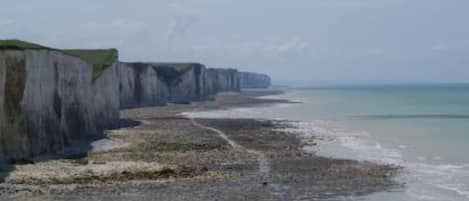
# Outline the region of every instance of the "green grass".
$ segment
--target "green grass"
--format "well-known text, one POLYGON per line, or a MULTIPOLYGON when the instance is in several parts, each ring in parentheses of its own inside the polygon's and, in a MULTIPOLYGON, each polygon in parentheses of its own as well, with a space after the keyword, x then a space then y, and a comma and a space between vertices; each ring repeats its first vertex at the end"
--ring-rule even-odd
POLYGON ((114 49, 110 49, 88 50, 74 50, 69 49, 65 50, 62 50, 64 53, 73 56, 80 58, 93 65, 93 80, 97 79, 101 74, 104 70, 111 66, 113 63, 117 62, 118 56, 118 50, 114 49))
POLYGON ((22 49, 20 50, 29 49, 51 49, 53 48, 46 47, 38 44, 32 43, 29 42, 16 39, 11 39, 9 40, 0 40, 0 49, 22 49))
POLYGON ((52 50, 56 51, 61 52, 67 55, 77 57, 87 62, 92 65, 93 69, 93 80, 97 79, 101 74, 104 70, 111 66, 113 63, 117 62, 118 56, 118 50, 114 49, 107 49, 85 50, 61 49, 56 49, 29 42, 16 39, 12 39, 10 40, 0 40, 0 49, 17 49, 21 50, 30 49, 38 49, 52 50))

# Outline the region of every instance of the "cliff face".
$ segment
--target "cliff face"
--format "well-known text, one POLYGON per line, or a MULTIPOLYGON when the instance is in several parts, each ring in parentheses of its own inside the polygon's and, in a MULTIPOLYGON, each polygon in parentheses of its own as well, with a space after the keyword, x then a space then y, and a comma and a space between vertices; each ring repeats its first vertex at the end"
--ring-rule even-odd
POLYGON ((99 77, 92 81, 91 110, 93 111, 97 128, 97 129, 101 130, 109 128, 117 127, 120 117, 119 113, 120 109, 120 103, 119 98, 120 96, 118 82, 119 84, 118 67, 118 63, 116 62, 107 68, 101 73, 99 77))
POLYGON ((268 75, 256 73, 246 72, 240 72, 239 74, 240 80, 240 84, 241 88, 269 88, 271 85, 271 79, 268 75))
POLYGON ((234 69, 206 69, 204 65, 196 63, 119 63, 119 86, 121 107, 133 107, 162 105, 169 102, 174 103, 189 103, 193 101, 197 101, 209 99, 212 94, 223 91, 240 91, 240 85, 238 71, 234 69))
POLYGON ((152 66, 157 72, 158 76, 161 80, 168 88, 169 95, 168 102, 175 103, 189 103, 192 101, 196 101, 203 100, 207 98, 207 93, 205 90, 206 69, 204 65, 197 63, 153 63, 152 66))
POLYGON ((103 129, 116 127, 119 121, 119 114, 120 104, 119 97, 117 65, 118 55, 118 51, 115 49, 68 49, 64 50, 56 50, 70 56, 81 59, 91 66, 92 72, 91 94, 87 98, 91 101, 90 110, 93 113, 96 127, 100 131, 105 130, 103 129))
POLYGON ((195 101, 207 100, 214 94, 225 91, 239 91, 241 87, 246 88, 266 88, 270 86, 270 79, 267 75, 243 72, 241 73, 234 69, 208 69, 200 63, 117 63, 118 52, 114 49, 104 50, 62 50, 50 48, 27 42, 14 40, 0 41, 0 162, 29 158, 43 154, 52 154, 61 153, 65 147, 76 142, 101 137, 104 129, 117 126, 119 119, 119 108, 124 107, 134 107, 162 105, 168 103, 188 103, 195 101))
POLYGON ((89 97, 93 93, 91 88, 92 78, 91 66, 82 60, 77 58, 65 55, 61 52, 46 50, 0 50, 0 139, 1 153, 0 160, 27 158, 35 155, 60 152, 67 145, 76 140, 80 140, 92 137, 97 134, 92 104, 89 97))
POLYGON ((209 96, 210 96, 217 93, 219 88, 217 84, 218 82, 218 72, 215 70, 217 69, 209 68, 206 72, 206 78, 204 81, 205 91, 208 97, 209 96))
POLYGON ((207 90, 211 92, 211 94, 214 94, 218 92, 229 91, 240 91, 240 83, 239 72, 235 69, 218 69, 212 68, 207 70, 207 90))
POLYGON ((160 79, 157 72, 151 64, 147 63, 119 63, 118 71, 119 77, 119 83, 120 97, 121 107, 126 108, 133 107, 150 106, 163 105, 167 103, 169 95, 168 88, 160 79))

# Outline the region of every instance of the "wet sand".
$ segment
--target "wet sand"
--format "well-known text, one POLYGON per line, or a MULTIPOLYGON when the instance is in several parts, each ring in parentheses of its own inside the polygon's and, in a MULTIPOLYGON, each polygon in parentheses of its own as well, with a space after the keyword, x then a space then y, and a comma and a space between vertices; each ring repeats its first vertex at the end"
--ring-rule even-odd
POLYGON ((272 200, 327 200, 348 195, 358 195, 397 188, 400 186, 392 181, 392 176, 396 173, 397 168, 389 166, 363 162, 325 158, 303 153, 301 148, 303 143, 295 134, 285 131, 291 125, 281 121, 249 119, 191 119, 180 116, 180 112, 225 109, 233 107, 254 107, 264 104, 289 103, 285 100, 259 99, 255 97, 269 95, 279 92, 244 92, 242 93, 225 93, 218 96, 216 100, 184 105, 175 105, 122 110, 121 117, 139 122, 140 124, 109 131, 108 135, 109 139, 95 143, 96 148, 82 158, 63 160, 53 160, 18 166, 5 177, 5 182, 0 185, 0 192, 3 200, 106 200, 272 200))

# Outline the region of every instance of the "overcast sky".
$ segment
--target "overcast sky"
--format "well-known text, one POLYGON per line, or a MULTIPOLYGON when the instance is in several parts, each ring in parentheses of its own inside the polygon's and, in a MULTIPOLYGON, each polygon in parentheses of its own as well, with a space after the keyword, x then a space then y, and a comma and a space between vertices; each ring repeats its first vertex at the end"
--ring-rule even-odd
POLYGON ((238 0, 84 0, 76 1, 54 0, 2 0, 0 11, 0 38, 19 38, 59 48, 100 48, 117 47, 120 52, 120 59, 126 61, 191 61, 203 63, 210 67, 234 67, 239 69, 269 73, 276 80, 332 81, 349 82, 448 82, 469 81, 469 0, 463 0, 238 0))

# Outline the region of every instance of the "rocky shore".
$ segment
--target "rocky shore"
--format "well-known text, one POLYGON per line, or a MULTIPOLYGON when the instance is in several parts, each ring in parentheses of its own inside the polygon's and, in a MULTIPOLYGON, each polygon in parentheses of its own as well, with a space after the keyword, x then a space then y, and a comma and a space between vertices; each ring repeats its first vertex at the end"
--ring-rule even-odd
POLYGON ((294 134, 286 131, 291 124, 279 121, 255 119, 192 119, 181 116, 181 112, 199 111, 240 107, 252 107, 265 104, 282 103, 290 103, 286 100, 260 99, 256 97, 279 92, 243 92, 219 94, 214 101, 197 102, 192 104, 139 108, 121 110, 121 128, 107 131, 107 139, 96 144, 96 148, 85 154, 73 158, 42 161, 37 161, 33 164, 16 165, 8 168, 1 177, 4 181, 0 186, 0 200, 58 200, 72 201, 77 200, 204 200, 327 200, 346 195, 357 195, 392 189, 400 186, 392 181, 392 176, 398 171, 396 167, 356 161, 325 158, 303 153, 301 149, 304 143, 294 134))

